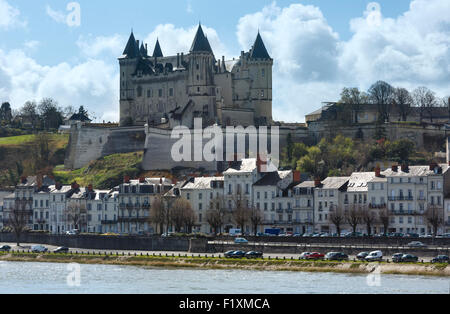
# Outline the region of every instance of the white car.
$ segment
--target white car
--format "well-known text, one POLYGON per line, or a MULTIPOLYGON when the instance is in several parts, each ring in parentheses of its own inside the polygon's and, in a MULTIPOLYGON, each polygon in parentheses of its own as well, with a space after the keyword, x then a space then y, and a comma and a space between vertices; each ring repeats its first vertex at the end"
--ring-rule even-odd
POLYGON ((421 242, 417 241, 412 241, 414 242, 411 242, 406 246, 411 247, 427 247, 427 245, 426 245, 421 242))
POLYGON ((370 253, 369 254, 365 259, 367 262, 382 261, 383 257, 383 255, 382 251, 374 251, 370 253))
POLYGON ((37 246, 32 246, 31 251, 34 253, 44 253, 48 251, 49 250, 45 247, 41 245, 35 245, 37 246))

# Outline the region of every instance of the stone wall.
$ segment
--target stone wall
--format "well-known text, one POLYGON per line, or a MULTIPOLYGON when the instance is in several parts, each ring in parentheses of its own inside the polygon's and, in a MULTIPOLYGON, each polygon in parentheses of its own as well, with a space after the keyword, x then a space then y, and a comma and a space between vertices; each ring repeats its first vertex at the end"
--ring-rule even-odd
POLYGON ((145 142, 145 133, 143 127, 119 128, 96 127, 87 125, 76 124, 71 127, 69 143, 66 154, 65 165, 65 169, 78 169, 83 167, 92 161, 100 158, 106 156, 119 153, 127 153, 139 151, 143 151, 145 142))
MULTIPOLYGON (((20 243, 25 243, 44 244, 56 246, 65 246, 71 248, 109 250, 131 250, 154 251, 174 251, 187 252, 189 249, 189 238, 175 238, 145 237, 123 236, 117 237, 89 235, 70 236, 62 235, 52 235, 28 233, 21 236, 20 243)), ((15 235, 11 233, 0 233, 0 242, 15 243, 16 241, 15 235)))

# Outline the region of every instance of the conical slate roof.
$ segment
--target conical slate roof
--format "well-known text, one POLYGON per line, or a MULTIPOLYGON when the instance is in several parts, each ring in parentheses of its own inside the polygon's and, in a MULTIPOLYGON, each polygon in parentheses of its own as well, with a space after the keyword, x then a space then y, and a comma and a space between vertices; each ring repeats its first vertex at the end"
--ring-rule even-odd
POLYGON ((271 59, 270 55, 269 55, 262 39, 259 32, 258 33, 258 34, 252 49, 250 57, 253 59, 271 59))
POLYGON ((143 43, 142 42, 140 49, 140 55, 143 57, 147 57, 148 55, 147 50, 143 43))
POLYGON ((139 47, 135 39, 133 32, 131 32, 131 34, 123 54, 127 56, 127 58, 135 58, 139 56, 139 47))
POLYGON ((154 57, 162 58, 163 56, 163 55, 159 42, 158 38, 157 40, 154 51, 153 56, 154 57))
POLYGON ((191 48, 189 52, 209 52, 213 54, 210 44, 203 31, 201 25, 199 25, 198 29, 191 48))

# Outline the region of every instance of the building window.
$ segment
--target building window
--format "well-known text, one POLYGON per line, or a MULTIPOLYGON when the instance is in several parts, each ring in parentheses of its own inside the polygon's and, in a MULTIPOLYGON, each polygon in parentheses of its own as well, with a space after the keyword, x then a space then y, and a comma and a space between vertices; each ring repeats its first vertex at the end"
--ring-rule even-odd
POLYGON ((173 88, 170 88, 169 91, 169 96, 173 97, 174 93, 174 92, 173 88))

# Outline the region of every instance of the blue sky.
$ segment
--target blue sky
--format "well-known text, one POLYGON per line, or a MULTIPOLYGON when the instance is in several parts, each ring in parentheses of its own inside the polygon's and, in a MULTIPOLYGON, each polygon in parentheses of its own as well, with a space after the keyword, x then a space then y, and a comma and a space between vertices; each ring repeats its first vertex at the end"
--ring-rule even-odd
POLYGON ((224 54, 228 58, 239 55, 240 50, 248 50, 259 28, 274 60, 274 114, 276 119, 287 121, 303 121, 305 114, 320 107, 322 101, 335 101, 344 85, 366 89, 378 79, 386 80, 392 84, 410 89, 425 85, 442 97, 449 94, 450 68, 450 5, 448 0, 380 0, 375 2, 364 0, 303 0, 299 1, 235 0, 222 1, 200 0, 180 0, 78 1, 81 10, 79 26, 69 26, 66 22, 68 0, 0 0, 0 101, 9 100, 16 109, 26 101, 48 96, 56 98, 61 105, 86 106, 100 119, 118 120, 118 68, 117 57, 121 54, 132 27, 137 38, 146 41, 152 50, 156 37, 160 37, 163 52, 174 53, 190 46, 196 25, 201 20, 217 56, 224 54))

